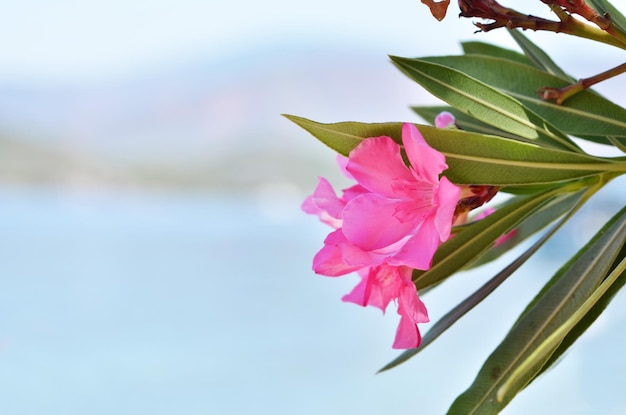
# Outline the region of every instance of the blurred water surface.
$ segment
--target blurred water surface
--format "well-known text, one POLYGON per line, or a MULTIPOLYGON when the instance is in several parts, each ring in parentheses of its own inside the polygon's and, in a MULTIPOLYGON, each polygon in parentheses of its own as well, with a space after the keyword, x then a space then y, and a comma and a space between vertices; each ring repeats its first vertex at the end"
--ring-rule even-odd
MULTIPOLYGON (((69 193, 46 189, 2 188, 0 192, 0 327, 0 412, 7 414, 246 414, 443 413, 453 398, 466 388, 490 350, 500 340, 512 320, 541 285, 545 273, 559 265, 542 257, 521 275, 508 281, 499 292, 415 360, 389 373, 375 375, 376 370, 397 355, 390 347, 398 318, 392 310, 383 318, 378 311, 343 303, 338 299, 356 283, 356 277, 328 278, 312 275, 310 261, 327 230, 313 218, 302 215, 268 216, 263 197, 190 193, 69 193)), ((618 393, 620 382, 598 382, 608 374, 618 381, 625 366, 607 357, 622 350, 625 339, 621 333, 606 334, 626 321, 623 307, 614 307, 595 337, 591 331, 561 364, 530 386, 510 407, 509 414, 598 413, 620 413, 626 402, 618 393)), ((424 297, 434 320, 494 271, 482 269, 440 287, 424 297)), ((292 199, 274 207, 297 213, 299 200, 292 199)))

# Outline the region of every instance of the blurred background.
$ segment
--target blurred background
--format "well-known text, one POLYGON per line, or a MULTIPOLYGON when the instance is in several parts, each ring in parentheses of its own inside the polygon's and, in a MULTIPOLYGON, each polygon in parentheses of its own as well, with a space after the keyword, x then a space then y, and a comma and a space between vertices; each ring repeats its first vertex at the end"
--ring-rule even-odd
MULTIPOLYGON (((568 227, 489 299, 418 357, 390 373, 374 373, 398 354, 391 347, 398 317, 392 309, 386 315, 339 301, 357 282, 355 275, 334 279, 314 275, 309 266, 328 229, 298 208, 321 174, 341 188, 333 152, 279 115, 286 112, 319 121, 421 121, 408 106, 438 103, 391 66, 386 55, 415 56, 459 54, 461 41, 478 40, 515 47, 505 33, 475 34, 470 20, 459 20, 453 3, 444 22, 436 22, 422 4, 415 0, 286 2, 281 0, 232 2, 188 0, 28 1, 5 3, 0 20, 0 217, 0 411, 5 414, 319 414, 442 413, 470 383, 486 357, 503 337, 513 320, 556 269, 624 204, 623 182, 607 187, 579 216, 579 225, 568 227)), ((613 360, 625 346, 626 298, 621 294, 557 367, 536 381, 507 408, 505 414, 625 413, 626 399, 621 391, 625 363, 613 360)), ((611 49, 555 34, 527 34, 576 77, 587 77, 622 62, 611 49)), ((461 275, 423 297, 434 321, 501 267, 497 264, 461 275)), ((597 90, 624 106, 624 78, 600 84, 597 90)), ((513 0, 506 5, 545 15, 545 5, 513 0)))

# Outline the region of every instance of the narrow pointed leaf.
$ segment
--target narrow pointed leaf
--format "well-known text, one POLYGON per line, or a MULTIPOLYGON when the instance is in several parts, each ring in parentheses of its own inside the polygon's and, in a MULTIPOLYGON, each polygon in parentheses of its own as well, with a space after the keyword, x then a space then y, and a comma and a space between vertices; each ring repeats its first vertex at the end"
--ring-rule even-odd
MULTIPOLYGON (((440 129, 429 126, 418 125, 419 130, 430 145, 444 154, 449 168, 443 173, 455 184, 480 184, 502 186, 546 185, 593 176, 609 171, 623 171, 626 166, 606 160, 585 155, 548 148, 504 138, 451 129, 440 129)), ((365 138, 386 135, 401 143, 401 123, 368 124, 352 122, 347 122, 332 124, 321 124, 299 117, 286 115, 286 117, 306 130, 328 146, 347 156, 352 149, 365 138)))
MULTIPOLYGON (((570 139, 557 128, 515 99, 471 75, 458 70, 447 63, 435 62, 438 58, 424 59, 414 59, 391 57, 394 64, 408 76, 417 82, 431 93, 457 109, 481 121, 539 144, 577 152, 581 151, 570 139)), ((505 60, 498 60, 504 62, 531 70, 530 67, 505 60)), ((477 55, 465 55, 477 59, 498 59, 477 55)))
MULTIPOLYGON (((606 308, 620 289, 626 284, 626 273, 623 272, 602 297, 597 302, 594 306, 584 317, 567 335, 561 342, 557 348, 537 375, 538 376, 557 362, 563 354, 595 321, 606 308)), ((623 259, 626 255, 626 243, 611 267, 612 271, 618 264, 619 260, 623 259)))
POLYGON ((528 59, 533 62, 536 67, 548 73, 571 82, 575 82, 575 79, 570 76, 557 65, 545 52, 532 42, 519 30, 509 30, 509 33, 524 52, 528 59))
POLYGON ((533 62, 526 56, 515 51, 490 44, 481 42, 472 41, 462 43, 463 52, 466 54, 474 54, 490 56, 510 60, 515 62, 532 66, 533 62))
MULTIPOLYGON (((513 273, 520 267, 563 225, 584 202, 582 199, 584 191, 571 195, 567 199, 570 210, 566 216, 565 216, 521 255, 482 286, 475 292, 455 307, 434 324, 423 337, 419 348, 405 350, 395 359, 378 371, 380 372, 385 371, 395 367, 405 362, 423 350, 490 294, 498 287, 513 273), (572 206, 573 202, 577 206, 572 206)), ((533 215, 531 219, 538 215, 533 215)))
POLYGON ((523 138, 497 128, 477 120, 470 116, 449 106, 425 106, 421 107, 418 106, 410 108, 426 121, 432 125, 434 125, 435 117, 441 112, 446 111, 454 115, 456 121, 456 125, 462 130, 484 134, 495 135, 502 137, 510 138, 516 140, 523 140, 523 138))
POLYGON ((429 144, 444 154, 449 167, 444 174, 453 182, 459 184, 485 184, 501 186, 521 186, 533 184, 548 184, 592 176, 607 171, 622 171, 626 166, 590 156, 540 146, 495 136, 491 136, 452 129, 440 129, 428 126, 417 126, 429 144))
POLYGON ((470 388, 457 398, 451 407, 449 413, 454 414, 495 414, 502 410, 515 395, 528 384, 533 377, 546 364, 546 358, 536 362, 528 376, 522 378, 508 389, 505 394, 497 392, 521 363, 555 330, 579 309, 584 302, 595 290, 607 274, 617 255, 622 249, 626 235, 626 214, 624 209, 608 223, 576 256, 557 272, 558 277, 548 283, 549 288, 541 292, 492 354, 487 359, 470 388))
POLYGON ((515 234, 509 239, 503 243, 490 249, 483 255, 467 266, 465 269, 471 269, 485 264, 496 259, 533 235, 543 229, 559 217, 567 212, 572 210, 575 205, 582 205, 586 199, 582 200, 585 189, 575 193, 562 195, 549 202, 536 211, 519 225, 515 229, 515 234))
POLYGON ((558 190, 551 189, 540 194, 526 197, 518 197, 513 201, 482 220, 473 223, 440 246, 434 256, 432 266, 428 271, 413 270, 413 280, 418 291, 439 283, 472 262, 493 246, 497 238, 515 228, 524 220, 552 199, 558 190))
POLYGON ((626 144, 625 142, 621 142, 614 137, 610 136, 606 137, 608 138, 609 142, 621 151, 621 152, 626 153, 626 144))
MULTIPOLYGON (((562 324, 558 327, 538 346, 533 351, 511 374, 497 392, 496 399, 501 402, 509 395, 514 395, 520 390, 537 377, 547 367, 547 363, 551 356, 561 345, 563 341, 567 336, 585 317, 595 306, 609 291, 612 286, 626 271, 626 258, 622 257, 615 260, 620 260, 614 270, 610 271, 608 275, 600 285, 570 317, 562 324)), ((621 240, 622 248, 624 245, 624 239, 621 240)))
POLYGON ((501 59, 484 56, 472 55, 423 58, 423 60, 458 70, 495 88, 501 92, 514 98, 535 113, 551 122, 559 129, 569 134, 585 138, 590 138, 597 142, 608 143, 606 136, 614 136, 621 141, 626 139, 626 109, 619 106, 589 90, 583 91, 570 98, 562 105, 542 100, 537 92, 538 88, 546 86, 560 88, 570 85, 568 81, 556 76, 551 75, 540 70, 501 59))
POLYGON ((332 149, 345 156, 365 138, 383 136, 389 136, 401 144, 401 123, 371 123, 343 122, 331 124, 318 123, 301 117, 284 114, 285 117, 307 131, 323 143, 332 149))

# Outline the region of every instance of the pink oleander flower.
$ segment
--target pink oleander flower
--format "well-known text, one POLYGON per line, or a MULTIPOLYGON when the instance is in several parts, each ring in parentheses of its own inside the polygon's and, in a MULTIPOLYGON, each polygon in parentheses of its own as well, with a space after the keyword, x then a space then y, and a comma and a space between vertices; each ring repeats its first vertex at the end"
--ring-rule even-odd
POLYGON ((440 112, 435 118, 435 127, 440 128, 455 128, 456 119, 455 119, 454 115, 449 112, 445 111, 440 112))
POLYGON ((449 237, 454 213, 460 194, 460 188, 453 184, 445 177, 438 177, 447 167, 444 155, 430 147, 414 125, 405 123, 402 129, 402 140, 410 165, 404 164, 398 143, 385 136, 366 139, 350 152, 345 170, 360 184, 361 193, 350 195, 342 212, 342 231, 346 239, 356 247, 366 252, 384 252, 390 265, 406 265, 416 269, 426 270, 430 268, 436 248, 449 237))
POLYGON ((306 199, 302 207, 305 212, 317 215, 321 221, 335 228, 324 241, 324 246, 315 256, 313 266, 314 272, 328 276, 337 276, 358 271, 363 281, 344 299, 364 306, 373 305, 384 310, 392 299, 398 299, 398 309, 401 319, 394 344, 395 348, 418 347, 420 340, 417 324, 428 321, 426 310, 419 298, 411 279, 412 268, 426 270, 430 268, 437 246, 449 238, 456 207, 461 190, 447 179, 438 177, 447 167, 444 156, 428 145, 414 125, 404 123, 402 131, 403 144, 410 166, 404 163, 399 145, 387 136, 368 138, 351 151, 348 158, 338 157, 339 165, 347 176, 355 180, 358 184, 347 189, 338 197, 327 179, 321 178, 313 194, 306 199))
POLYGON ((351 292, 343 297, 342 301, 351 302, 363 306, 371 305, 380 309, 384 312, 391 301, 397 299, 398 307, 397 311, 401 318, 392 347, 396 349, 417 348, 421 342, 421 336, 417 324, 429 322, 427 310, 425 306, 418 296, 411 278, 412 269, 405 266, 392 266, 384 265, 366 268, 360 271, 361 281, 351 292))
POLYGON ((314 259, 314 270, 320 274, 333 276, 345 274, 366 266, 374 266, 386 261, 391 265, 404 265, 423 270, 429 269, 437 247, 449 237, 454 213, 460 194, 460 188, 439 175, 447 166, 443 155, 428 145, 413 124, 403 124, 403 143, 411 165, 407 167, 402 158, 399 145, 390 138, 385 136, 366 139, 351 152, 347 161, 340 159, 340 164, 345 164, 345 172, 359 183, 345 190, 339 199, 330 184, 322 177, 312 196, 306 199, 302 207, 305 212, 318 215, 322 221, 341 231, 330 234, 325 242, 325 246, 314 259))

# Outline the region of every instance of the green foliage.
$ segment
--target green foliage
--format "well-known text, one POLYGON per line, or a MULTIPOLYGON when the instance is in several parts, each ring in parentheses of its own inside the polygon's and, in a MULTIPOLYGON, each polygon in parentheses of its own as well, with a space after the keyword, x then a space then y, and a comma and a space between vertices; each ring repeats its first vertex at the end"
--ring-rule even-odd
POLYGON ((533 61, 523 54, 507 49, 486 43, 473 41, 474 42, 463 42, 462 46, 464 54, 468 55, 472 54, 477 55, 482 55, 500 58, 514 62, 531 66, 533 65, 533 61))
MULTIPOLYGON (((621 171, 626 166, 611 161, 575 152, 569 152, 553 148, 497 136, 491 136, 459 130, 434 128, 420 124, 419 130, 429 144, 443 153, 449 166, 445 176, 457 184, 477 184, 501 186, 515 186, 546 185, 579 179, 614 171, 621 171)), ((368 124, 353 122, 344 122, 332 124, 317 123, 300 117, 286 115, 286 117, 308 131, 322 142, 341 154, 346 155, 366 137, 389 136, 401 144, 401 123, 368 124)))
MULTIPOLYGON (((515 98, 451 66, 421 59, 411 59, 396 57, 391 57, 394 64, 408 76, 417 82, 435 96, 443 100, 458 110, 483 122, 519 136, 529 141, 546 146, 568 150, 579 151, 578 147, 566 136, 547 121, 539 116, 515 98)), ((501 62, 511 62, 502 59, 501 62)))
MULTIPOLYGON (((532 235, 541 234, 529 248, 477 290, 455 306, 425 334, 420 348, 405 351, 380 370, 393 368, 419 353, 476 306, 525 263, 600 188, 626 171, 626 157, 605 158, 588 155, 578 146, 576 137, 626 150, 626 110, 590 89, 581 90, 560 104, 542 99, 539 90, 546 87, 566 90, 576 81, 542 50, 519 31, 507 29, 523 53, 480 42, 464 42, 462 55, 415 58, 391 57, 392 62, 406 75, 433 95, 444 101, 446 105, 412 107, 414 111, 431 125, 439 113, 447 111, 454 115, 456 128, 441 129, 419 124, 419 130, 430 145, 444 154, 449 167, 443 174, 455 184, 495 186, 512 195, 486 218, 454 228, 453 237, 439 246, 429 270, 412 272, 416 290, 433 289, 444 280, 453 278, 465 269, 479 266, 498 258, 532 235), (514 229, 516 234, 504 243, 496 244, 496 240, 514 229)), ((506 336, 489 357, 468 389, 457 398, 448 412, 452 414, 494 414, 499 412, 526 386, 553 365, 598 317, 626 282, 626 207, 616 215, 552 277, 546 276, 546 284, 521 314, 506 336)), ((338 152, 346 156, 366 138, 385 135, 401 144, 401 122, 370 124, 351 122, 324 124, 287 114, 289 119, 338 152)), ((626 18, 606 0, 588 0, 588 4, 599 13, 606 30, 572 20, 563 22, 568 33, 626 48, 626 18)), ((561 19, 567 9, 555 9, 561 19)))
MULTIPOLYGON (((586 190, 563 197, 545 205, 534 215, 526 219, 517 229, 518 234, 522 228, 537 228, 538 217, 546 221, 545 225, 551 221, 551 215, 560 216, 567 209, 567 214, 529 248, 515 260, 492 278, 475 292, 460 303, 433 325, 425 335, 419 348, 406 350, 394 360, 381 369, 381 371, 388 370, 404 362, 423 350, 467 313, 482 301, 529 259, 564 223, 581 207, 585 200, 586 190)), ((494 247, 489 250, 479 259, 482 259, 501 247, 494 247)))
POLYGON ((527 360, 536 350, 572 316, 579 310, 608 274, 622 249, 626 240, 626 207, 606 224, 586 246, 582 248, 574 258, 558 271, 553 279, 524 312, 507 336, 486 361, 472 385, 466 392, 459 396, 450 409, 451 414, 496 414, 522 389, 538 375, 558 346, 563 338, 558 338, 547 346, 544 354, 536 356, 531 360, 527 360), (524 364, 524 372, 518 375, 512 384, 508 383, 512 375, 524 364))
POLYGON ((546 53, 531 42, 519 31, 513 30, 509 30, 509 33, 524 52, 529 60, 538 68, 549 74, 554 75, 563 79, 573 82, 576 80, 564 72, 546 53))
POLYGON ((542 86, 565 87, 570 81, 533 68, 499 58, 471 55, 458 56, 423 58, 423 60, 444 65, 458 70, 481 81, 518 100, 527 108, 542 117, 551 121, 555 127, 564 132, 572 135, 591 139, 608 145, 607 134, 622 139, 626 138, 626 110, 591 91, 583 91, 560 105, 540 99, 536 89, 542 86), (484 67, 490 67, 491 71, 485 71, 484 67))

